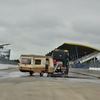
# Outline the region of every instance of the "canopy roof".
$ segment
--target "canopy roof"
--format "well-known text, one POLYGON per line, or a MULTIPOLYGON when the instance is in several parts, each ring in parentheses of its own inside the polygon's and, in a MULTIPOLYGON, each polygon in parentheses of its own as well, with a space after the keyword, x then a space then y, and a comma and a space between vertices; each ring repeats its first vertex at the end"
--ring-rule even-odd
POLYGON ((1 46, 0 44, 0 48, 2 46, 9 45, 11 44, 2 44, 1 46))
MULTIPOLYGON (((68 50, 69 52, 70 57, 71 56, 77 53, 78 53, 78 56, 81 57, 85 55, 90 54, 96 51, 100 51, 100 50, 90 46, 80 44, 72 43, 65 43, 60 46, 56 48, 59 49, 68 50)), ((47 55, 51 56, 49 55, 51 55, 53 51, 49 52, 47 55)))

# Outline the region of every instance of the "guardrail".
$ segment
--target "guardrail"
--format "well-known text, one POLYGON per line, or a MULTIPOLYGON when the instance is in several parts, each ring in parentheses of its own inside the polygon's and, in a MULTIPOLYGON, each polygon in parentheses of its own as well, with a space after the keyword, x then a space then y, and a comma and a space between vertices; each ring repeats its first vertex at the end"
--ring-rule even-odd
POLYGON ((79 69, 73 68, 69 68, 69 72, 80 73, 80 74, 89 75, 95 77, 99 77, 100 79, 100 70, 95 70, 85 69, 77 68, 79 69))
POLYGON ((16 68, 20 67, 18 65, 6 64, 0 64, 0 70, 5 69, 16 68))

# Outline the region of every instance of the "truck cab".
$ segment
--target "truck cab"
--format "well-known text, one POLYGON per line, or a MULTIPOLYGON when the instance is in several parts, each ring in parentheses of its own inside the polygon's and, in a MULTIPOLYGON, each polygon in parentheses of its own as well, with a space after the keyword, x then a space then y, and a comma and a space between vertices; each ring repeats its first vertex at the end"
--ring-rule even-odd
POLYGON ((54 68, 55 66, 54 71, 57 72, 61 72, 63 74, 68 74, 69 69, 68 65, 69 67, 69 54, 68 50, 63 50, 55 49, 52 54, 53 61, 54 63, 54 68))

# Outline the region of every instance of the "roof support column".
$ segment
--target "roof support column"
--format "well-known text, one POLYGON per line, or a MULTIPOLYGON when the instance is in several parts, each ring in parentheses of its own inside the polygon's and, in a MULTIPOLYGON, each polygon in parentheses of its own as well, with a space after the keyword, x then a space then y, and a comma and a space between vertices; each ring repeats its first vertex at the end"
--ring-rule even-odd
POLYGON ((70 56, 72 62, 72 53, 70 49, 70 56))
POLYGON ((96 60, 94 56, 94 65, 96 60))
POLYGON ((73 51, 71 49, 71 59, 73 62, 73 51))
POLYGON ((74 61, 74 52, 72 48, 70 51, 71 59, 71 61, 74 61))
POLYGON ((75 53, 73 48, 73 62, 75 60, 75 56, 74 53, 75 53))
POLYGON ((74 49, 72 49, 72 58, 74 62, 74 49))
POLYGON ((75 50, 74 48, 74 53, 75 59, 76 61, 76 55, 75 50))
POLYGON ((74 46, 76 47, 77 58, 78 60, 78 54, 77 45, 74 46))

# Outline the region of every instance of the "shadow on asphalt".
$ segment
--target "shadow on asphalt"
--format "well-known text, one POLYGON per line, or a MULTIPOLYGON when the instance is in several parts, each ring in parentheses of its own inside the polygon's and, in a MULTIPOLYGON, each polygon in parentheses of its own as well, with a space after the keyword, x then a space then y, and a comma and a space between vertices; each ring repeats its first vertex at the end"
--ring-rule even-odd
MULTIPOLYGON (((88 75, 84 76, 77 76, 65 75, 57 74, 53 74, 48 77, 48 78, 52 77, 53 78, 72 78, 85 79, 90 79, 95 77, 86 76, 88 75)), ((38 75, 34 75, 34 73, 31 77, 30 75, 24 76, 20 76, 22 77, 26 77, 24 78, 29 77, 31 78, 32 77, 36 78, 41 77, 42 78, 43 77, 47 77, 47 75, 42 76, 38 75)))

